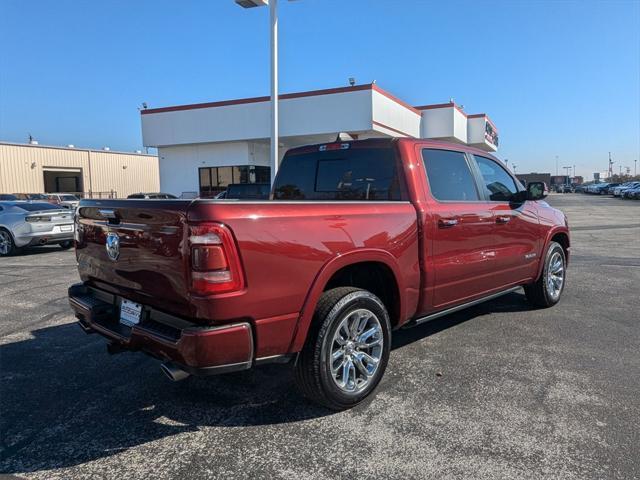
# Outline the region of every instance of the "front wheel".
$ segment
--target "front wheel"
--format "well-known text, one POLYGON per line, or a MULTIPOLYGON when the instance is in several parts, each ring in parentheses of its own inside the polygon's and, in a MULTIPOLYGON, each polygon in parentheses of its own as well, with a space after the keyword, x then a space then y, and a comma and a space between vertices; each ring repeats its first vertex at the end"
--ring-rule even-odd
POLYGON ((391 338, 389 317, 385 307, 378 297, 365 290, 349 287, 339 287, 324 292, 318 303, 305 345, 299 356, 295 369, 295 377, 298 387, 306 398, 334 410, 344 410, 355 406, 373 393, 383 376, 389 357, 391 338))
POLYGON ((562 247, 559 243, 551 241, 549 245, 546 254, 542 273, 537 281, 524 287, 525 294, 528 300, 533 306, 545 308, 550 307, 559 302, 564 289, 566 278, 566 257, 562 247))

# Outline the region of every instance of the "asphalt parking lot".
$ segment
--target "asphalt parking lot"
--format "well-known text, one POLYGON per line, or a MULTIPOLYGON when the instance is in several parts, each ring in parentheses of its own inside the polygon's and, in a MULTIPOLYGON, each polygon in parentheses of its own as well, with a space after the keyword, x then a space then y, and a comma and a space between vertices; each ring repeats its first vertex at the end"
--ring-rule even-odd
POLYGON ((531 310, 519 292, 428 324, 396 333, 389 367, 376 397, 368 405, 337 414, 307 403, 296 392, 287 366, 268 366, 252 371, 173 384, 162 375, 157 362, 140 354, 108 355, 102 337, 85 335, 75 323, 66 300, 66 287, 77 280, 74 255, 51 246, 32 250, 23 256, 0 259, 0 356, 1 452, 0 473, 29 478, 55 479, 104 478, 302 478, 306 479, 369 478, 562 478, 567 479, 640 478, 640 202, 577 194, 549 196, 549 203, 567 212, 572 230, 572 255, 563 302, 549 310, 531 310))

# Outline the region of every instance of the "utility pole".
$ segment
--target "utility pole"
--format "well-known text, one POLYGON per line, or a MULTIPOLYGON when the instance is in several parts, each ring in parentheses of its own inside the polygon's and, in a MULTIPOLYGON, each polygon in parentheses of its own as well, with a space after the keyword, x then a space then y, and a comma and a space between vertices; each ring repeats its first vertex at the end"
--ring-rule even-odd
POLYGON ((278 0, 235 0, 235 3, 244 8, 250 8, 264 6, 269 6, 270 12, 270 69, 271 91, 270 99, 271 113, 270 154, 271 180, 271 185, 273 185, 279 166, 279 132, 278 127, 279 115, 278 92, 278 0))
POLYGON ((609 163, 608 161, 609 166, 608 170, 609 178, 611 178, 613 174, 612 166, 614 162, 611 158, 611 152, 609 152, 609 163))

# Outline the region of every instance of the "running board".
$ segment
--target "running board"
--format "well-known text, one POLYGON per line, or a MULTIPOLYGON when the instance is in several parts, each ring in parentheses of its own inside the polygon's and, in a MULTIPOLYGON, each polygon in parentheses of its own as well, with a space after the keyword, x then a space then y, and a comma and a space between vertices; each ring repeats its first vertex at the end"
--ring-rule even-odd
POLYGON ((479 304, 519 290, 522 286, 517 286, 475 300, 456 306, 410 321, 402 328, 410 328, 418 325, 441 317, 479 304))

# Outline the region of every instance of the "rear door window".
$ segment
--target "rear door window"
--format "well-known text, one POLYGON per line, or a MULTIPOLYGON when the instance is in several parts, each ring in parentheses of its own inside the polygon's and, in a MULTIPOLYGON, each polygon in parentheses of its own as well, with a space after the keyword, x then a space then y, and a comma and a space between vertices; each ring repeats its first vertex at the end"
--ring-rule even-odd
POLYGON ((398 163, 394 148, 380 148, 356 147, 337 150, 320 151, 289 155, 283 161, 274 188, 274 199, 280 200, 367 201, 394 201, 403 199, 398 163))
POLYGON ((472 173, 464 153, 446 150, 432 149, 424 149, 422 153, 431 192, 434 198, 440 201, 477 201, 480 199, 475 180, 472 173))
POLYGON ((515 181, 503 167, 493 160, 485 157, 474 155, 482 180, 485 197, 492 201, 510 201, 518 191, 518 188, 515 181))

